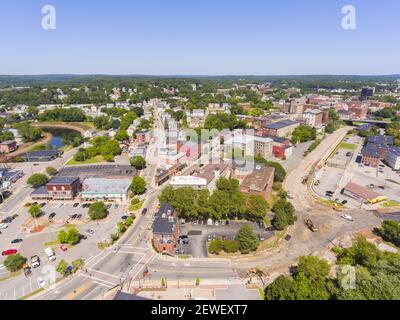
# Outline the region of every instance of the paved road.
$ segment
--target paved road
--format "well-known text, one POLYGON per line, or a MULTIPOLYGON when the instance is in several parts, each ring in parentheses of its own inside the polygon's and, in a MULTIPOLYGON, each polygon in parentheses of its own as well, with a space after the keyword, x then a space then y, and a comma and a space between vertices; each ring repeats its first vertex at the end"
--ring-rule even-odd
MULTIPOLYGON (((126 289, 136 287, 147 281, 160 284, 162 278, 168 279, 168 283, 179 286, 188 283, 198 277, 212 285, 227 284, 240 284, 244 279, 248 270, 255 267, 261 267, 272 273, 286 271, 289 266, 297 262, 299 257, 324 250, 330 245, 332 240, 345 234, 372 227, 380 224, 380 219, 372 213, 360 210, 352 212, 355 222, 349 222, 341 219, 338 213, 328 210, 325 206, 316 204, 313 198, 309 195, 305 186, 301 182, 304 175, 311 169, 312 165, 328 157, 337 142, 341 140, 348 128, 344 128, 331 135, 312 153, 302 161, 288 176, 285 186, 293 198, 293 203, 298 213, 299 221, 289 232, 292 238, 289 242, 284 242, 275 250, 261 256, 246 256, 234 261, 202 259, 196 260, 178 260, 154 255, 149 245, 150 233, 147 229, 151 221, 151 215, 138 218, 136 223, 118 247, 109 249, 92 258, 87 265, 88 272, 83 271, 59 286, 55 289, 47 291, 36 299, 94 299, 100 296, 114 286, 121 286, 126 289), (306 229, 302 221, 305 215, 310 215, 319 228, 319 233, 313 233, 306 229), (143 278, 143 272, 147 267, 151 276, 143 278)), ((146 199, 145 206, 149 208, 149 212, 155 212, 156 198, 162 188, 151 188, 146 199)))

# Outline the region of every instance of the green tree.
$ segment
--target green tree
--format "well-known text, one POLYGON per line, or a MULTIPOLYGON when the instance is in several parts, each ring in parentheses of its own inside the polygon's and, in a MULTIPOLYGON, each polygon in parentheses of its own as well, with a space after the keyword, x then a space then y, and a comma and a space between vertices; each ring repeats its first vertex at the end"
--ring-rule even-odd
POLYGON ((65 230, 61 230, 58 234, 57 238, 58 242, 63 244, 68 242, 67 239, 68 235, 67 237, 67 232, 65 230))
POLYGON ((208 250, 211 254, 214 254, 219 255, 223 249, 223 244, 221 240, 222 239, 217 238, 213 240, 212 240, 209 245, 208 250))
POLYGON ((40 206, 41 205, 35 204, 31 206, 29 210, 30 215, 35 218, 40 216, 42 214, 42 210, 40 206))
POLYGON ((77 270, 82 269, 85 265, 85 263, 83 259, 77 259, 73 261, 72 260, 72 265, 76 271, 77 270))
POLYGON ((268 203, 263 196, 257 195, 251 195, 247 197, 246 206, 246 215, 252 219, 262 220, 265 216, 269 207, 268 203))
POLYGON ((56 169, 52 167, 47 167, 46 169, 46 173, 50 176, 54 176, 58 173, 57 169, 56 169))
POLYGON ((15 272, 21 269, 25 262, 25 258, 23 257, 18 253, 9 256, 5 259, 3 263, 6 268, 9 272, 15 272))
POLYGON ((120 130, 120 132, 119 130, 115 136, 115 139, 119 141, 124 141, 129 140, 129 136, 127 132, 125 131, 127 130, 120 130))
POLYGON ((396 246, 400 246, 400 223, 396 221, 384 221, 382 224, 382 229, 381 227, 380 232, 384 240, 388 241, 396 245, 396 246))
POLYGON ((238 242, 239 246, 239 249, 243 255, 257 250, 259 243, 259 238, 250 225, 243 225, 239 230, 237 233, 236 238, 238 242))
POLYGON ((49 180, 47 176, 46 175, 37 173, 38 174, 35 174, 31 175, 27 181, 27 184, 31 186, 33 188, 37 188, 43 186, 48 183, 49 180))
POLYGON ((272 284, 268 285, 265 289, 265 299, 268 300, 272 301, 279 300, 295 300, 295 293, 296 287, 295 289, 296 284, 295 283, 291 277, 281 276, 279 276, 272 284))
POLYGON ((131 157, 130 162, 131 166, 135 167, 135 169, 140 170, 146 168, 146 162, 144 158, 140 156, 137 156, 132 158, 131 157))
POLYGON ((313 128, 307 125, 301 125, 295 129, 292 135, 292 139, 291 141, 293 144, 302 143, 316 139, 316 130, 313 128))
POLYGON ((126 231, 126 227, 124 223, 122 222, 118 222, 117 224, 118 232, 122 234, 123 233, 126 231))
POLYGON ((70 228, 68 231, 67 236, 67 243, 71 245, 73 245, 77 244, 80 240, 80 235, 78 230, 74 228, 70 228))
POLYGON ((146 190, 146 183, 144 179, 139 176, 135 176, 132 180, 131 187, 132 192, 137 195, 143 194, 146 190))
POLYGON ((134 222, 134 221, 133 217, 129 216, 125 221, 125 225, 128 227, 132 225, 134 222))
POLYGON ((57 266, 56 270, 59 274, 64 276, 68 268, 68 264, 67 263, 64 259, 60 261, 57 266))
POLYGON ((104 203, 102 202, 96 202, 92 204, 91 205, 88 213, 90 218, 93 220, 99 220, 104 219, 107 215, 107 209, 104 203))

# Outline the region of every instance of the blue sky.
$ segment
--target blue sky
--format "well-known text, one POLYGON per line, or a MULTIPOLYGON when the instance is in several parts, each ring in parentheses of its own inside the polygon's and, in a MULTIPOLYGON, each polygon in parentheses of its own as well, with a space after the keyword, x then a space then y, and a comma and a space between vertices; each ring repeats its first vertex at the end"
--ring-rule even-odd
POLYGON ((0 74, 53 74, 57 73, 80 74, 141 74, 164 75, 182 74, 211 75, 244 74, 264 75, 289 74, 391 74, 400 73, 400 1, 396 0, 228 0, 112 0, 0 0, 0 74), (41 28, 41 8, 47 4, 54 5, 57 11, 57 30, 47 32, 41 28), (357 10, 357 30, 346 31, 341 28, 342 6, 352 4, 357 10))

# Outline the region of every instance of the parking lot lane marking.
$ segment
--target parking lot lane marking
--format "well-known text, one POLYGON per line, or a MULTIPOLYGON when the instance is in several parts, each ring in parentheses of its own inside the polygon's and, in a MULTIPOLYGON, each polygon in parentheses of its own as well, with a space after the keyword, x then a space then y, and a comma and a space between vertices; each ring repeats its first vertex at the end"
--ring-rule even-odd
POLYGON ((118 285, 112 282, 108 281, 98 278, 92 276, 88 276, 83 274, 78 275, 89 279, 90 279, 94 281, 98 281, 106 283, 113 286, 114 286, 118 285))
POLYGON ((114 277, 120 279, 120 277, 118 276, 114 276, 116 275, 111 274, 101 271, 93 269, 89 269, 87 270, 102 274, 107 276, 114 277))

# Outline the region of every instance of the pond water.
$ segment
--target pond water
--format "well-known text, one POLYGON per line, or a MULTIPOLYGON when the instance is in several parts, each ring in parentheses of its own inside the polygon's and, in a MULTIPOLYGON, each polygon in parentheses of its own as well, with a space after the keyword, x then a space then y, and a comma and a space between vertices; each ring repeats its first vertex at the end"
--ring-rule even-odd
POLYGON ((81 134, 77 131, 72 130, 68 129, 52 129, 48 128, 50 129, 44 129, 44 131, 49 133, 53 136, 49 144, 49 146, 53 149, 59 149, 64 146, 67 145, 71 144, 73 142, 74 138, 82 138, 81 134))

